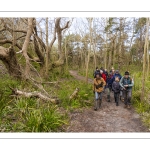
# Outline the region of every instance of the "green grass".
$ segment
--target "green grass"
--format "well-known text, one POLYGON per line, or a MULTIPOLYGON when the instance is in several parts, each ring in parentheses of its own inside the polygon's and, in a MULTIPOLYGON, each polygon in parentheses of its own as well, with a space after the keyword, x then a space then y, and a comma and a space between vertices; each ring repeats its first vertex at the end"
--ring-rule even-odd
POLYGON ((143 122, 149 129, 150 127, 150 104, 149 100, 150 92, 149 93, 150 89, 150 83, 149 79, 146 80, 145 87, 145 97, 143 97, 140 101, 141 94, 142 90, 141 92, 142 84, 142 72, 140 71, 135 71, 137 72, 133 72, 134 80, 134 86, 132 96, 132 102, 134 107, 136 111, 136 112, 140 114, 143 122))
MULTIPOLYGON (((88 85, 83 82, 75 80, 74 78, 70 76, 68 72, 64 72, 63 76, 58 73, 57 80, 62 81, 55 85, 44 84, 44 88, 50 93, 50 95, 58 97, 60 100, 60 104, 58 105, 51 104, 50 102, 44 102, 41 100, 36 98, 32 98, 14 97, 10 96, 12 92, 9 86, 13 88, 23 89, 26 91, 33 91, 37 89, 32 86, 29 82, 22 81, 13 79, 8 76, 3 77, 5 78, 0 78, 0 83, 1 81, 0 88, 0 131, 3 132, 59 132, 64 131, 64 126, 67 126, 69 123, 68 113, 77 109, 81 109, 84 107, 90 107, 93 103, 93 99, 94 97, 92 91, 92 85, 88 84, 88 85), (77 97, 70 101, 68 97, 72 94, 76 87, 80 89, 77 97), (65 110, 62 113, 61 109, 65 110)), ((56 76, 50 81, 56 80, 56 76)))
POLYGON ((37 104, 39 103, 36 99, 32 98, 20 98, 18 99, 14 99, 13 102, 14 100, 13 104, 9 105, 5 105, 5 107, 3 110, 3 115, 1 115, 1 122, 0 126, 1 130, 2 128, 5 124, 5 131, 8 132, 54 132, 61 131, 61 126, 69 124, 68 123, 68 119, 66 114, 64 114, 60 113, 57 105, 52 105, 50 102, 37 104), (8 123, 9 125, 9 126, 7 125, 8 123))
POLYGON ((61 101, 61 106, 63 106, 65 108, 71 110, 69 109, 74 109, 79 108, 91 106, 93 100, 92 85, 90 84, 87 85, 87 84, 81 81, 74 80, 73 78, 68 80, 67 80, 60 84, 60 88, 57 93, 59 98, 61 101), (77 97, 75 99, 69 100, 69 96, 73 93, 76 88, 79 88, 79 92, 77 97))
POLYGON ((5 76, 5 78, 0 78, 0 83, 1 81, 0 88, 0 131, 3 132, 53 132, 62 131, 62 126, 68 124, 68 118, 67 114, 59 112, 59 109, 57 105, 52 104, 49 102, 44 102, 35 98, 12 97, 10 96, 12 92, 9 87, 21 89, 32 90, 30 91, 35 90, 30 83, 18 80, 18 81, 9 77, 10 76, 5 76))

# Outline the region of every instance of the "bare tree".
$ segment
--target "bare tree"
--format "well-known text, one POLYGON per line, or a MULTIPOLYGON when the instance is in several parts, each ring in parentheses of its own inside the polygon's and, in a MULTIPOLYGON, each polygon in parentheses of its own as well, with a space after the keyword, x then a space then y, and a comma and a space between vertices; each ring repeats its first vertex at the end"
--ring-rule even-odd
POLYGON ((87 18, 87 19, 89 23, 90 39, 90 49, 88 51, 87 56, 86 69, 86 83, 88 83, 88 75, 89 63, 90 55, 92 43, 92 24, 93 18, 87 18))
POLYGON ((25 41, 22 48, 23 55, 25 58, 26 62, 25 73, 24 71, 25 78, 28 78, 29 77, 30 69, 30 61, 29 57, 27 53, 27 49, 29 44, 30 38, 33 32, 33 18, 28 18, 28 25, 27 34, 25 40, 25 41))
POLYGON ((49 48, 48 39, 48 16, 46 19, 46 57, 45 70, 46 70, 45 74, 46 78, 48 75, 48 71, 49 57, 49 50, 48 46, 49 48))
POLYGON ((148 46, 146 45, 148 45, 148 41, 149 29, 149 18, 146 18, 146 34, 144 48, 143 63, 143 67, 142 82, 142 89, 141 96, 141 100, 144 99, 145 93, 145 86, 146 76, 146 72, 148 64, 147 65, 149 57, 148 49, 147 51, 148 46), (148 58, 147 56, 148 54, 148 58))
MULTIPOLYGON (((107 68, 107 57, 108 43, 107 44, 108 37, 108 32, 106 32, 105 45, 104 58, 104 67, 107 68)), ((108 24, 108 19, 110 18, 106 18, 105 22, 106 20, 105 25, 107 28, 108 24)))
POLYGON ((65 57, 64 56, 64 52, 62 50, 62 31, 67 28, 69 27, 69 20, 64 27, 60 27, 60 24, 61 18, 57 18, 55 23, 55 27, 58 39, 58 44, 59 58, 57 61, 52 64, 52 67, 56 67, 60 66, 64 64, 65 57))

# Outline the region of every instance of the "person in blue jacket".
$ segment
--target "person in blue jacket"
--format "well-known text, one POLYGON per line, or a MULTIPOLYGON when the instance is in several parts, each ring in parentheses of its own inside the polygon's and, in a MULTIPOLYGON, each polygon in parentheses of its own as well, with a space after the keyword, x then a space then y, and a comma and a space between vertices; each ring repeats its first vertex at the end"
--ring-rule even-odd
POLYGON ((112 84, 114 82, 116 77, 120 78, 119 79, 119 81, 122 77, 120 73, 119 74, 119 70, 116 70, 114 76, 113 74, 112 82, 111 80, 112 84))

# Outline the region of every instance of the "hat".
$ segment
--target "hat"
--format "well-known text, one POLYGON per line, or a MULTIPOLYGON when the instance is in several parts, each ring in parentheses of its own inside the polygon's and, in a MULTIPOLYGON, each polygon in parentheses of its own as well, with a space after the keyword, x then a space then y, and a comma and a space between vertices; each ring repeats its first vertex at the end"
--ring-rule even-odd
POLYGON ((125 75, 129 75, 129 72, 127 71, 126 70, 125 75))

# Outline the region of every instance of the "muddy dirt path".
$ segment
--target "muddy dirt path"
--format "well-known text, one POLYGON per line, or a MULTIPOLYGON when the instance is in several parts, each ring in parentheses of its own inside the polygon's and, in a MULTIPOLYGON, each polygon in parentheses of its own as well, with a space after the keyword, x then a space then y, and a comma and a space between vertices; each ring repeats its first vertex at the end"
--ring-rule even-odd
MULTIPOLYGON (((84 109, 81 111, 76 110, 70 114, 70 125, 67 129, 66 132, 149 132, 149 131, 143 124, 140 118, 140 114, 139 116, 134 110, 134 108, 129 109, 125 108, 123 102, 120 101, 119 106, 116 106, 113 97, 113 93, 111 93, 111 102, 107 102, 106 99, 106 94, 103 94, 102 108, 97 111, 95 111, 94 112, 93 107, 84 109)), ((85 80, 85 77, 81 76, 78 75, 77 71, 70 71, 70 73, 75 79, 80 80, 85 80)), ((93 79, 89 79, 89 83, 91 83, 92 85, 93 79)))

